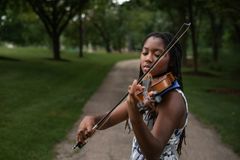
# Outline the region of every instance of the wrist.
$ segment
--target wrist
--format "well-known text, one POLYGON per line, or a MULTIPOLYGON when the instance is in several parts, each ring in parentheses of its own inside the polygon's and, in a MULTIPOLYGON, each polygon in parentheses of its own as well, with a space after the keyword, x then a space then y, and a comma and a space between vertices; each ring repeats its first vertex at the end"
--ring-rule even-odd
POLYGON ((142 116, 139 111, 137 107, 138 106, 134 106, 130 107, 129 105, 128 109, 129 121, 130 119, 131 123, 138 123, 142 121, 142 116))

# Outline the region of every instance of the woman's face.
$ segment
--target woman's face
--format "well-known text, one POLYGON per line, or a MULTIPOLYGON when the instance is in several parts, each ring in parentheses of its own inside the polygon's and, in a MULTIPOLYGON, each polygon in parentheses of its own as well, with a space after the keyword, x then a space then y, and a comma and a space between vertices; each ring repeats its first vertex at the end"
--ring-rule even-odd
MULTIPOLYGON (((149 37, 145 42, 145 43, 142 49, 140 60, 140 65, 143 72, 144 73, 146 73, 154 62, 156 61, 158 57, 162 55, 163 52, 165 47, 164 43, 162 39, 157 37, 149 37)), ((161 74, 167 71, 170 58, 170 54, 166 54, 163 58, 151 72, 152 76, 156 76, 161 74)))

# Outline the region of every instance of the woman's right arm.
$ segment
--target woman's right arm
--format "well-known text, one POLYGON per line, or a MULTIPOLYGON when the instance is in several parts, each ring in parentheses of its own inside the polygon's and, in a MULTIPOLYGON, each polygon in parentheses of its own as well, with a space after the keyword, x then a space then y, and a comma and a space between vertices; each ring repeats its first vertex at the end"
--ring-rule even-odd
MULTIPOLYGON (((102 119, 106 114, 102 114, 104 115, 94 116, 85 116, 81 122, 78 128, 77 135, 77 141, 80 142, 84 142, 87 138, 91 137, 94 132, 94 130, 92 129, 94 125, 102 119)), ((110 115, 107 121, 101 126, 100 130, 106 129, 119 123, 125 120, 127 120, 128 117, 127 106, 128 105, 126 101, 125 101, 119 105, 110 115)))

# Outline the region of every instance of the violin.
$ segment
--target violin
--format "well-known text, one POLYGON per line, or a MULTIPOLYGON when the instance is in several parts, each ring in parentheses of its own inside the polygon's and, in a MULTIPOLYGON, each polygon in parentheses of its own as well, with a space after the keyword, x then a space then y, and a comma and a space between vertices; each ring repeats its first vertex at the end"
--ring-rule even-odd
POLYGON ((148 103, 145 103, 150 101, 156 103, 160 103, 162 99, 162 96, 170 90, 177 88, 181 87, 180 86, 171 72, 169 72, 161 77, 156 81, 153 84, 152 81, 152 77, 150 73, 147 77, 147 78, 142 81, 142 85, 144 86, 144 90, 141 92, 137 93, 137 95, 139 102, 137 105, 137 107, 140 113, 143 114, 147 111, 147 107, 144 106, 148 103), (148 93, 150 92, 151 91, 153 92, 153 96, 149 97, 148 93))
MULTIPOLYGON (((146 81, 144 81, 149 74, 158 64, 169 52, 172 48, 188 30, 191 24, 192 23, 184 23, 180 28, 171 41, 163 52, 161 56, 153 63, 147 72, 138 79, 138 84, 140 84, 142 82, 144 86, 147 85, 142 93, 139 93, 138 95, 140 99, 144 100, 144 96, 147 96, 149 90, 148 89, 149 87, 147 86, 151 86, 150 89, 156 91, 160 93, 163 92, 168 88, 172 86, 171 85, 175 79, 171 73, 164 75, 158 82, 153 84, 154 85, 150 85, 150 79, 146 81), (145 82, 148 84, 144 84, 145 82)), ((125 100, 128 95, 128 91, 112 109, 100 120, 93 126, 92 130, 94 131, 93 134, 104 125, 107 121, 112 112, 125 100)), ((78 147, 80 149, 87 143, 85 142, 79 142, 72 148, 74 149, 78 147)))
MULTIPOLYGON (((145 82, 144 84, 144 81, 150 81, 148 80, 143 80, 143 86, 145 87, 143 92, 137 93, 138 98, 142 101, 144 100, 144 96, 146 96, 146 90, 147 92, 151 91, 155 91, 156 93, 160 93, 162 92, 171 86, 176 79, 170 71, 169 73, 168 73, 163 76, 149 87, 147 83, 152 83, 150 82, 145 82)), ((151 79, 150 80, 151 82, 151 79)))

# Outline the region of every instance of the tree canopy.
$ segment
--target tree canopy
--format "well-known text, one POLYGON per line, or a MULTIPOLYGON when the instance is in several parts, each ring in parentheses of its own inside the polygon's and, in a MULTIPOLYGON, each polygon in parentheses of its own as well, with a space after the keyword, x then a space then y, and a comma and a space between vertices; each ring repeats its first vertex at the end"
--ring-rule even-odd
POLYGON ((182 23, 190 21, 192 23, 191 30, 181 41, 184 47, 184 60, 187 60, 187 50, 192 49, 195 67, 195 71, 197 71, 198 61, 198 47, 208 47, 212 48, 212 57, 213 61, 217 62, 219 53, 223 44, 234 44, 239 45, 240 39, 240 30, 239 5, 239 1, 234 0, 230 3, 226 0, 219 1, 215 0, 186 0, 182 1, 164 0, 159 1, 155 0, 146 1, 142 0, 131 0, 121 4, 116 3, 110 0, 95 0, 91 1, 85 0, 72 0, 68 1, 60 0, 27 0, 27 2, 20 0, 16 0, 17 6, 10 1, 2 0, 0 2, 1 11, 0 9, 0 38, 1 42, 8 42, 20 45, 35 45, 48 46, 50 41, 53 52, 53 59, 61 59, 60 53, 61 45, 73 48, 79 48, 81 57, 83 46, 87 50, 91 48, 93 50, 100 48, 105 50, 110 53, 114 51, 120 52, 127 51, 135 51, 140 48, 142 40, 147 33, 154 31, 167 31, 175 33, 182 23))

